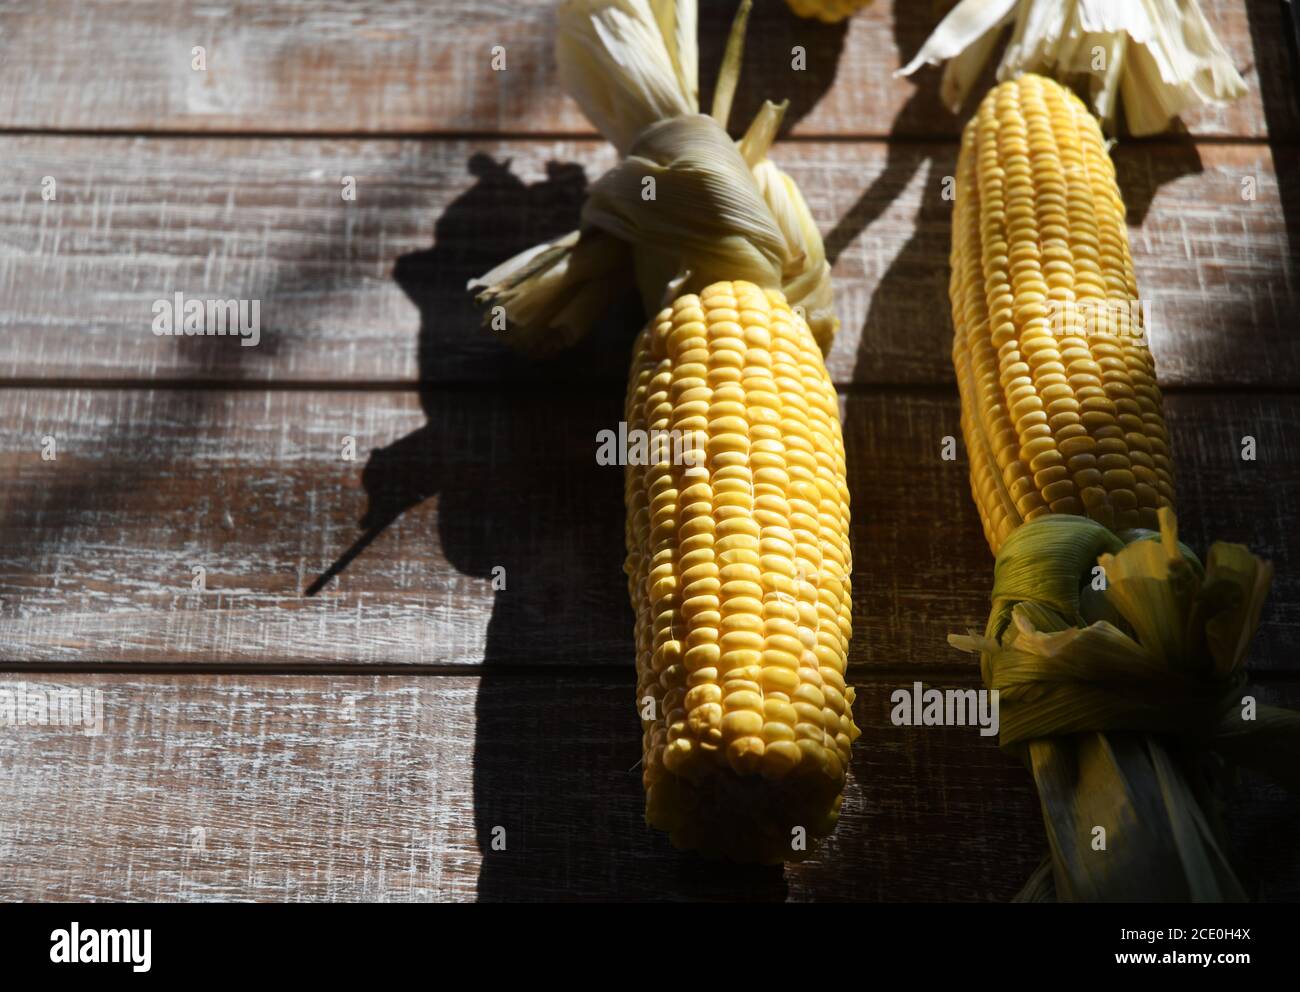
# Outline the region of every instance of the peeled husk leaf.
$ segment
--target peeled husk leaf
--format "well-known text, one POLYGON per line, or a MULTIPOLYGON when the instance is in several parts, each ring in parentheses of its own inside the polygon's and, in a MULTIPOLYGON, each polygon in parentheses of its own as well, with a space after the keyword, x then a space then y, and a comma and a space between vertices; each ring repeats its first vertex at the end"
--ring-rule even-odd
POLYGON ((657 121, 699 112, 695 0, 652 2, 648 0, 566 0, 557 11, 556 55, 561 83, 606 138, 625 156, 642 131, 657 121))
POLYGON ((819 230, 796 183, 767 157, 788 103, 775 104, 767 100, 738 145, 740 152, 749 165, 755 181, 785 240, 788 256, 782 275, 782 288, 788 302, 803 314, 822 352, 828 352, 839 327, 839 321, 834 311, 830 267, 819 230))
POLYGON ((1084 517, 1051 514, 1024 523, 1004 543, 996 562, 992 612, 985 633, 949 637, 958 648, 980 653, 984 684, 999 693, 1000 744, 1025 760, 1036 778, 1051 852, 1051 873, 1037 872, 1020 894, 1023 900, 1242 900, 1248 895, 1233 864, 1219 810, 1230 764, 1252 766, 1299 787, 1300 713, 1258 705, 1253 721, 1244 719, 1242 665, 1271 580, 1272 567, 1238 545, 1214 544, 1204 567, 1178 539, 1172 510, 1160 511, 1160 533, 1132 532, 1120 536, 1084 517), (1106 586, 1098 596, 1092 588, 1095 564, 1102 567, 1106 586), (1096 827, 1105 828, 1106 850, 1093 849, 1096 827))
POLYGON ((1117 102, 1122 98, 1129 132, 1138 136, 1161 132, 1179 115, 1198 104, 1222 104, 1243 96, 1247 87, 1195 0, 962 0, 943 20, 910 63, 898 71, 907 76, 923 65, 947 62, 941 85, 941 96, 954 113, 960 109, 1007 25, 1014 25, 996 74, 999 82, 1029 72, 1053 76, 1062 81, 1085 80, 1096 116, 1113 129, 1117 102))
POLYGON ((547 330, 537 343, 546 351, 559 350, 575 343, 592 323, 632 286, 629 269, 630 254, 625 244, 598 230, 585 232, 573 231, 554 241, 538 245, 502 263, 469 285, 479 291, 477 300, 484 309, 484 324, 494 324, 499 315, 508 314, 516 326, 547 330))
MULTIPOLYGON (((639 264, 657 264, 685 275, 696 290, 720 278, 743 279, 761 286, 778 286, 789 250, 781 231, 762 197, 745 160, 720 125, 710 117, 696 114, 661 121, 646 129, 625 159, 592 185, 582 212, 583 225, 608 233, 633 247, 639 264), (655 198, 647 199, 641 195, 646 178, 654 179, 655 198)), ((664 284, 642 287, 648 308, 663 306, 664 284)))
POLYGON ((785 107, 767 102, 738 146, 727 137, 721 123, 699 114, 695 0, 564 0, 558 14, 557 56, 562 83, 597 127, 619 150, 625 161, 592 185, 579 231, 524 252, 469 283, 488 323, 504 312, 507 340, 522 351, 549 353, 579 341, 614 298, 635 283, 648 311, 658 310, 667 294, 725 279, 742 279, 783 291, 792 308, 802 314, 823 351, 828 350, 839 325, 833 310, 830 271, 820 234, 795 183, 766 157, 785 107), (654 178, 654 200, 644 199, 646 178, 654 178))

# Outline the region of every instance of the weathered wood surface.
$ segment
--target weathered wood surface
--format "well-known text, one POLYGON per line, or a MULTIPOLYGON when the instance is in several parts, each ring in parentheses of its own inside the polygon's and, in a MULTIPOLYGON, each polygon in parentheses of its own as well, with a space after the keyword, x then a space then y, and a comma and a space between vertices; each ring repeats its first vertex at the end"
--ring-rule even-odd
MULTIPOLYGON (((615 384, 561 397, 544 390, 403 392, 11 389, 0 394, 0 659, 10 662, 292 666, 375 665, 630 665, 632 619, 624 591, 622 470, 595 464, 596 434, 621 419, 622 388, 615 384), (337 563, 346 566, 314 597, 303 595, 337 563), (205 592, 193 591, 194 566, 204 568, 205 592), (347 437, 355 438, 356 462, 342 459, 347 437), (56 459, 41 459, 46 437, 54 439, 56 459), (353 560, 346 553, 366 537, 371 541, 353 560)), ((947 633, 983 626, 993 570, 966 482, 966 463, 941 460, 942 438, 960 435, 956 396, 946 391, 873 390, 853 392, 843 400, 854 519, 854 665, 863 670, 942 667, 974 671, 975 660, 946 646, 947 633)), ((1275 562, 1278 573, 1252 660, 1257 669, 1300 669, 1300 440, 1300 398, 1294 395, 1192 394, 1169 396, 1168 417, 1177 461, 1181 534, 1202 551, 1214 539, 1241 541, 1275 562), (1242 461, 1240 443, 1246 434, 1257 439, 1257 461, 1242 461)))
MULTIPOLYGON (((951 382, 946 271, 950 204, 940 196, 959 122, 938 104, 934 69, 909 82, 890 75, 927 35, 944 0, 876 5, 844 27, 796 21, 778 0, 757 3, 735 121, 768 96, 788 96, 794 141, 778 148, 828 236, 845 327, 829 364, 843 391, 854 503, 856 713, 864 731, 839 833, 824 855, 784 872, 733 869, 680 856, 642 825, 637 724, 630 705, 631 616, 623 598, 621 473, 594 465, 595 431, 618 421, 632 307, 566 360, 529 366, 480 334, 462 286, 510 253, 573 226, 585 186, 614 160, 555 82, 550 0, 177 3, 19 0, 0 8, 0 132, 0 149, 0 670, 0 689, 39 684, 104 690, 105 734, 0 725, 0 899, 1008 899, 1045 848, 1029 776, 972 729, 897 729, 888 722, 888 692, 911 683, 974 684, 974 660, 947 647, 946 633, 983 625, 992 570, 959 461, 940 461, 940 440, 959 428, 951 382), (151 305, 175 294, 261 300, 263 343, 154 337, 151 305), (494 825, 508 828, 508 852, 485 852, 494 825), (789 71, 794 44, 808 48, 808 70, 789 71), (494 44, 506 47, 507 72, 490 71, 494 44), (193 45, 207 48, 207 71, 190 69, 193 45), (357 178, 358 200, 341 199, 341 177, 357 178), (41 200, 42 177, 57 179, 57 201, 41 200), (356 438, 357 461, 342 459, 344 437, 356 438)), ((1299 345, 1294 332, 1300 286, 1300 120, 1276 2, 1207 0, 1205 9, 1252 88, 1246 101, 1190 117, 1191 140, 1122 143, 1116 155, 1163 382, 1199 390, 1169 397, 1185 540, 1239 540, 1275 561, 1278 575, 1251 661, 1263 699, 1300 704, 1299 345), (1258 461, 1238 457, 1246 434, 1258 439, 1258 461)), ((1300 899, 1297 799, 1250 777, 1232 812, 1235 839, 1272 899, 1300 899)), ((716 65, 732 4, 705 4, 702 65, 716 65)))
MULTIPOLYGON (((586 184, 613 162, 613 150, 595 141, 146 139, 0 136, 0 279, 0 376, 11 379, 288 382, 574 380, 623 380, 622 350, 638 320, 636 306, 599 328, 589 343, 547 367, 517 359, 484 331, 464 285, 514 253, 575 226, 586 184), (234 339, 155 336, 153 302, 180 292, 194 298, 260 300, 261 344, 244 348, 234 339), (344 175, 357 179, 357 200, 342 200, 344 175), (43 176, 57 180, 55 201, 40 197, 43 176)), ((1165 385, 1249 384, 1293 387, 1300 379, 1295 314, 1300 311, 1300 240, 1293 235, 1300 212, 1300 155, 1257 144, 1142 144, 1121 146, 1117 154, 1141 292, 1152 317, 1150 337, 1165 385)), ((777 157, 799 181, 827 237, 843 329, 829 360, 838 383, 951 383, 951 325, 947 291, 951 202, 943 198, 944 178, 955 170, 954 148, 943 143, 811 142, 782 145, 777 157)))
MULTIPOLYGON (((99 0, 18 0, 0 11, 5 57, 0 63, 0 127, 80 130, 383 133, 401 132, 590 133, 590 125, 559 87, 553 55, 554 0, 443 0, 434 4, 416 0, 283 0, 228 3, 216 9, 193 0, 120 3, 99 0), (205 47, 206 71, 193 70, 194 46, 205 47), (493 46, 504 48, 505 71, 493 70, 493 46)), ((804 135, 952 135, 961 123, 937 101, 937 69, 909 81, 891 75, 919 49, 949 3, 938 0, 877 3, 844 25, 826 26, 794 17, 781 0, 758 0, 752 19, 734 121, 747 120, 763 98, 790 98, 793 132, 804 135), (806 69, 793 69, 792 49, 797 45, 807 50, 806 69)), ((1209 19, 1249 85, 1249 94, 1235 105, 1191 112, 1184 125, 1197 135, 1295 138, 1297 118, 1278 3, 1273 0, 1202 0, 1209 19)), ((701 26, 702 92, 709 95, 734 4, 705 1, 701 26)))
MULTIPOLYGON (((832 841, 810 861, 781 870, 731 867, 680 854, 642 821, 639 733, 628 686, 614 678, 510 676, 154 676, 70 674, 36 680, 4 676, 0 690, 98 690, 102 704, 102 732, 93 736, 69 726, 0 726, 0 777, 6 788, 0 841, 0 898, 8 900, 573 900, 578 899, 1007 900, 1046 850, 1029 773, 974 728, 895 727, 890 719, 890 692, 911 686, 911 678, 870 682, 860 692, 854 713, 861 728, 840 823, 832 841), (505 828, 505 851, 490 849, 495 827, 505 828)), ((1300 854, 1293 832, 1300 804, 1265 780, 1247 776, 1229 815, 1235 842, 1270 900, 1300 898, 1300 854)), ((1255 687, 1262 701, 1300 703, 1300 683, 1290 680, 1255 687)), ((926 687, 962 688, 964 681, 930 680, 926 687)))

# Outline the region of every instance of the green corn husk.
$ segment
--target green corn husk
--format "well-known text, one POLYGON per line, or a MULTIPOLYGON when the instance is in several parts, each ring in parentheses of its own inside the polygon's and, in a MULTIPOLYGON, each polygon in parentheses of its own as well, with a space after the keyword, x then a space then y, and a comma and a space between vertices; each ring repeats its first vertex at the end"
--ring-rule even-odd
POLYGON ((1221 812, 1234 765, 1254 767, 1300 789, 1300 713, 1259 705, 1247 720, 1241 668, 1271 580, 1272 567, 1239 545, 1216 543, 1204 565, 1178 540, 1173 512, 1160 512, 1160 532, 1115 534, 1094 520, 1050 514, 1025 523, 1004 542, 996 561, 992 611, 984 635, 949 636, 954 647, 980 654, 984 683, 999 694, 1001 747, 1023 758, 1036 779, 1051 858, 1032 877, 1017 898, 1028 901, 1239 901, 1249 897, 1231 853, 1221 812), (1105 573, 1104 590, 1093 589, 1095 564, 1105 573), (1104 828, 1105 848, 1097 849, 1097 827, 1104 828))

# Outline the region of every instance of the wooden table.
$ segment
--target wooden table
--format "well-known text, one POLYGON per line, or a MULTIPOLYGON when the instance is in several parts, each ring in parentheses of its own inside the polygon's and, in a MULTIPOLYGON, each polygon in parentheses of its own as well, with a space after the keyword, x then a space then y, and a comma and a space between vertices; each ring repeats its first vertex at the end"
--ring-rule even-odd
MULTIPOLYGON (((791 97, 790 133, 775 155, 800 183, 828 237, 843 328, 828 362, 842 393, 854 508, 856 716, 862 727, 840 829, 818 859, 783 871, 728 868, 679 855, 643 824, 619 471, 594 464, 595 432, 620 420, 625 364, 638 317, 629 306, 571 354, 540 366, 517 360, 478 326, 464 283, 515 251, 574 225, 585 188, 614 158, 556 83, 551 2, 242 2, 41 0, 0 11, 0 466, 0 689, 97 689, 105 717, 97 736, 58 726, 0 727, 0 897, 11 899, 538 899, 717 898, 1007 900, 1045 851, 1035 792, 1025 769, 972 729, 894 728, 888 694, 917 680, 941 687, 977 685, 977 665, 945 644, 947 633, 983 626, 992 566, 968 492, 966 459, 942 460, 942 438, 960 435, 946 291, 950 204, 941 196, 960 123, 938 104, 936 70, 910 81, 891 78, 934 24, 933 3, 879 3, 844 27, 798 22, 776 0, 759 0, 734 120, 747 120, 762 96, 791 97), (154 335, 152 304, 175 295, 261 300, 262 342, 154 335), (794 44, 808 50, 806 72, 789 68, 794 44), (505 47, 507 71, 491 70, 492 46, 505 47)), ((1115 150, 1176 453, 1182 535, 1200 550, 1213 538, 1241 541, 1274 561, 1278 574, 1249 665, 1260 698, 1300 705, 1300 180, 1297 109, 1278 2, 1207 0, 1206 11, 1251 87, 1240 104, 1190 116, 1185 134, 1122 142, 1115 150), (1256 438, 1257 459, 1242 460, 1242 437, 1256 438)), ((1249 776, 1231 813, 1235 838, 1269 899, 1300 898, 1300 799, 1249 776)), ((701 46, 708 94, 731 4, 706 4, 701 46)))

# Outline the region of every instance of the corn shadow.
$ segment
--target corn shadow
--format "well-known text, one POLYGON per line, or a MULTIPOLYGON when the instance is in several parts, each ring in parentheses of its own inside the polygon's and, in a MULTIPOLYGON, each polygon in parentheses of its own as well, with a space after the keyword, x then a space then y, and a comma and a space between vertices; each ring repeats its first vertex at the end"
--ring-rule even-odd
MULTIPOLYGON (((742 133, 767 99, 788 99, 788 105, 781 127, 784 134, 817 105, 834 80, 849 21, 832 25, 796 16, 783 0, 757 0, 751 12, 746 33, 744 59, 733 102, 730 124, 733 134, 742 133), (794 68, 795 46, 805 49, 802 68, 794 68)), ((701 3, 699 14, 699 44, 700 90, 702 97, 714 91, 736 3, 701 3)), ((710 105, 702 100, 702 109, 707 112, 710 105)))
MULTIPOLYGON (((665 879, 680 878, 684 894, 771 893, 771 873, 698 872, 644 825, 639 768, 640 733, 633 703, 633 622, 624 579, 622 471, 595 463, 596 433, 620 421, 633 330, 643 319, 638 300, 616 308, 583 343, 551 360, 525 363, 485 332, 464 284, 510 255, 575 227, 587 184, 581 167, 552 164, 541 182, 528 184, 484 154, 468 162, 476 181, 436 221, 433 247, 399 257, 393 275, 420 312, 419 369, 424 426, 370 455, 361 477, 367 500, 357 541, 309 587, 309 596, 323 588, 408 509, 436 497, 440 550, 457 572, 494 588, 477 688, 472 793, 479 852, 478 899, 486 901, 663 898, 665 879), (467 347, 491 378, 480 384, 446 382, 445 367, 462 370, 467 347)), ((465 622, 476 628, 484 618, 470 615, 465 622)))
POLYGON ((1289 241, 1293 255, 1300 254, 1300 167, 1297 163, 1296 142, 1300 132, 1300 35, 1297 31, 1300 14, 1291 4, 1289 11, 1283 11, 1283 5, 1256 0, 1245 4, 1269 146, 1274 158, 1289 241))
MULTIPOLYGON (((1273 159, 1289 249, 1286 272, 1280 273, 1284 287, 1300 285, 1300 154, 1295 145, 1300 126, 1300 38, 1297 30, 1300 13, 1290 4, 1284 13, 1282 4, 1259 1, 1245 4, 1270 148, 1273 159)), ((1278 876, 1295 878, 1300 870, 1300 846, 1296 842, 1295 822, 1300 822, 1300 796, 1272 786, 1271 818, 1266 811, 1256 815, 1239 799, 1230 820, 1237 849, 1250 857, 1256 874, 1265 879, 1265 891, 1278 876), (1281 871, 1275 861, 1284 856, 1281 871)), ((1289 700, 1284 692, 1272 691, 1285 698, 1268 700, 1266 687, 1262 688, 1269 703, 1294 706, 1300 703, 1300 693, 1291 684, 1289 700)), ((1285 363, 1291 388, 1300 385, 1300 371, 1294 351, 1285 363)), ((1286 315, 1293 324, 1296 319, 1293 311, 1286 315)))
MULTIPOLYGON (((1300 285, 1300 152, 1297 148, 1297 139, 1300 135, 1300 11, 1292 4, 1267 3, 1257 0, 1245 4, 1268 137, 1268 146, 1272 156, 1288 247, 1284 271, 1280 272, 1276 294, 1279 298, 1293 302, 1296 286, 1300 285)), ((1294 307, 1283 304, 1284 311, 1279 317, 1292 332, 1288 337, 1292 347, 1285 360, 1286 377, 1281 384, 1293 388, 1300 384, 1300 353, 1296 349, 1294 329, 1296 321, 1294 307)), ((1248 309, 1240 314, 1241 323, 1249 323, 1253 315, 1248 309)))

